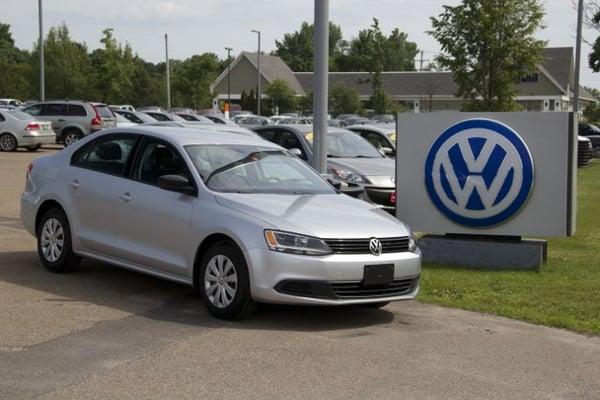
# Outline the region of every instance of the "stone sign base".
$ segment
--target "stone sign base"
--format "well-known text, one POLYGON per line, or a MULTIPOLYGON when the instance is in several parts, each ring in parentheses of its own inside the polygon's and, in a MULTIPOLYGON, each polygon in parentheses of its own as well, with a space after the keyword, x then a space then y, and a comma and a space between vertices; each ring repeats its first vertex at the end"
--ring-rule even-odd
POLYGON ((450 234, 442 235, 426 234, 417 241, 422 253, 424 262, 453 265, 478 269, 497 270, 537 270, 547 259, 547 241, 534 239, 523 239, 519 237, 512 237, 477 235, 460 235, 450 234))

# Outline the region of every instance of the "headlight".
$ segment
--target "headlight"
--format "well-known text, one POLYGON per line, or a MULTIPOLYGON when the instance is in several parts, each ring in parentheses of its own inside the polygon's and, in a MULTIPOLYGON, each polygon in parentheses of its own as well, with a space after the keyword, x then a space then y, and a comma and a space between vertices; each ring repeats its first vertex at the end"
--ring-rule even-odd
POLYGON ((360 175, 353 171, 347 169, 339 168, 333 168, 332 171, 335 177, 343 181, 354 183, 367 183, 366 179, 360 175))
POLYGON ((304 255, 323 255, 330 254, 331 250, 327 244, 321 239, 301 235, 292 233, 270 230, 266 230, 264 234, 266 242, 270 250, 280 252, 304 255))
POLYGON ((405 224, 405 226, 408 232, 409 241, 408 250, 410 252, 415 252, 418 248, 416 242, 416 240, 414 234, 412 230, 409 226, 405 224))

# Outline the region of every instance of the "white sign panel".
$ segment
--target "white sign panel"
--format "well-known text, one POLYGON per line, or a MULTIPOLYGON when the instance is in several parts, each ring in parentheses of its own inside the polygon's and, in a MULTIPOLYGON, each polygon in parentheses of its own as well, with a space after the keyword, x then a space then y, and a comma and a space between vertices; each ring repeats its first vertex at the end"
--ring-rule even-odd
POLYGON ((571 127, 571 113, 438 113, 416 114, 402 113, 398 114, 397 151, 397 216, 416 230, 425 232, 515 236, 567 236, 574 233, 576 138, 571 127))

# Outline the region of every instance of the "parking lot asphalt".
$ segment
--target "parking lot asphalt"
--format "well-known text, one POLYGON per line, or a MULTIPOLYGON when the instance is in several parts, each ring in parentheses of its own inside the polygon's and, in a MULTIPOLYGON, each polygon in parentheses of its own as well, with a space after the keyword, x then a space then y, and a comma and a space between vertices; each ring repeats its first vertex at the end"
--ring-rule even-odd
POLYGON ((217 321, 209 315, 192 289, 91 261, 84 261, 79 272, 63 275, 47 273, 38 261, 34 238, 24 231, 19 219, 19 196, 23 188, 26 166, 32 158, 50 154, 59 147, 38 152, 0 153, 0 377, 0 399, 204 399, 402 399, 600 399, 600 339, 497 317, 411 302, 392 304, 383 309, 264 306, 253 318, 238 322, 217 321))

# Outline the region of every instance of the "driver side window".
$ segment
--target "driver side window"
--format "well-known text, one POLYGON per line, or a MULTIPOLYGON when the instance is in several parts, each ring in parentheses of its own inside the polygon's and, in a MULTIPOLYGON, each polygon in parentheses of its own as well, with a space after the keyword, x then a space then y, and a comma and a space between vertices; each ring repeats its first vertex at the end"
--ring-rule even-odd
POLYGON ((141 154, 139 162, 134 175, 134 180, 151 185, 158 186, 159 177, 166 175, 179 175, 192 180, 185 163, 181 156, 173 149, 169 145, 157 140, 152 140, 146 142, 141 154))

